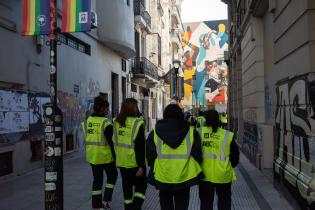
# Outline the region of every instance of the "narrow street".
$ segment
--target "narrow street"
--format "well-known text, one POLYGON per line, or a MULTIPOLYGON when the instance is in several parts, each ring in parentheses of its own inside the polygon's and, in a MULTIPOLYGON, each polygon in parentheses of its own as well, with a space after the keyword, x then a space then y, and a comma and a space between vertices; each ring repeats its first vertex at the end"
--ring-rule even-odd
MULTIPOLYGON (((171 196, 178 209, 187 210, 188 192, 185 185, 196 184, 200 174, 197 162, 206 176, 205 180, 212 182, 200 184, 202 204, 208 202, 214 186, 221 190, 220 206, 230 206, 230 183, 235 177, 229 164, 236 166, 237 180, 232 186, 232 209, 245 210, 291 210, 315 210, 315 0, 0 0, 0 210, 91 210, 92 204, 96 208, 107 205, 116 177, 114 165, 106 167, 109 179, 106 196, 102 205, 100 185, 102 164, 111 162, 116 154, 116 165, 130 170, 123 171, 125 199, 122 190, 122 179, 119 175, 111 206, 115 210, 123 210, 125 201, 126 209, 143 204, 146 177, 143 171, 146 162, 151 165, 156 164, 154 178, 160 181, 158 188, 163 190, 160 204, 158 191, 153 186, 148 186, 143 210, 173 210, 171 196), (131 198, 132 192, 130 183, 136 173, 138 182, 135 202, 131 198), (94 178, 90 166, 85 159, 84 149, 88 151, 88 162, 93 164, 94 178), (151 137, 143 138, 153 130, 151 137), (95 187, 91 191, 93 178, 95 187)), ((190 191, 190 210, 200 210, 199 191, 197 186, 190 191)))
MULTIPOLYGON (((232 205, 233 209, 244 210, 266 210, 271 209, 282 210, 288 210, 292 209, 288 203, 274 188, 267 178, 263 176, 260 172, 251 165, 246 158, 242 155, 240 164, 236 170, 238 179, 232 188, 232 205)), ((44 182, 43 177, 44 173, 43 169, 39 169, 24 175, 6 180, 0 182, 0 210, 35 210, 44 209, 44 182)), ((90 193, 92 177, 89 165, 85 162, 83 154, 79 153, 64 161, 64 194, 65 210, 88 210, 91 206, 91 198, 90 193)), ((158 192, 150 185, 147 190, 145 202, 143 208, 145 210, 159 210, 159 201, 158 192)), ((115 210, 119 210, 123 209, 123 202, 121 182, 119 177, 114 193, 113 200, 110 206, 115 210)), ((194 187, 191 191, 190 210, 199 210, 198 188, 194 187)))

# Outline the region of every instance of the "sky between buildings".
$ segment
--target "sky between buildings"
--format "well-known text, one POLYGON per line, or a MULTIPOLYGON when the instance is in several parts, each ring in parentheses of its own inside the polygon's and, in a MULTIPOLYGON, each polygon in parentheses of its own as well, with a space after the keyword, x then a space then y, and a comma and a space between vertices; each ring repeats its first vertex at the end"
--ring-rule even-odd
POLYGON ((184 0, 182 6, 182 19, 183 23, 191 22, 195 22, 212 20, 216 20, 227 19, 227 5, 222 2, 220 1, 222 0, 184 0))

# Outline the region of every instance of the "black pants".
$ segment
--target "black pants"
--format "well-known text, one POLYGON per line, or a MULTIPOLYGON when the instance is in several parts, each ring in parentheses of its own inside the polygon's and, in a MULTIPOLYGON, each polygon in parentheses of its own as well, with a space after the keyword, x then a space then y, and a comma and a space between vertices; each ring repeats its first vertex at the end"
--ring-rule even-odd
POLYGON ((187 189, 175 190, 171 191, 165 190, 160 190, 159 197, 160 195, 160 202, 161 210, 188 210, 190 193, 190 188, 185 188, 187 189))
POLYGON ((120 171, 122 179, 122 183, 124 198, 125 210, 141 210, 141 208, 145 198, 145 194, 147 187, 146 173, 146 169, 144 169, 142 176, 138 177, 136 175, 138 168, 134 168, 128 169, 124 168, 120 168, 120 171), (135 187, 135 189, 133 192, 133 187, 135 187))
POLYGON ((92 208, 101 208, 102 206, 102 194, 103 178, 103 174, 104 170, 105 170, 107 178, 107 183, 105 186, 105 190, 103 198, 103 202, 104 201, 108 202, 112 200, 113 189, 115 184, 116 184, 117 176, 118 176, 117 169, 114 162, 111 163, 95 165, 91 164, 93 175, 92 197, 92 208))
POLYGON ((218 209, 221 210, 230 210, 231 208, 231 183, 223 184, 217 184, 209 182, 206 182, 202 181, 199 185, 199 196, 201 204, 201 206, 200 210, 212 210, 213 208, 214 193, 216 192, 216 193, 218 197, 218 209))

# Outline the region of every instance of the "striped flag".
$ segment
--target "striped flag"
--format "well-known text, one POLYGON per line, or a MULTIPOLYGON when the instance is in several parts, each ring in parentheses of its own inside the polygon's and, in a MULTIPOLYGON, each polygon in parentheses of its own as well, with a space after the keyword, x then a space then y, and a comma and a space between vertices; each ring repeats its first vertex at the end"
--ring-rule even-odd
POLYGON ((46 35, 50 34, 50 0, 23 0, 22 5, 23 15, 22 26, 22 30, 21 34, 26 36, 29 35, 46 35))
POLYGON ((90 31, 91 27, 91 1, 89 0, 63 0, 62 11, 62 32, 83 32, 90 31))

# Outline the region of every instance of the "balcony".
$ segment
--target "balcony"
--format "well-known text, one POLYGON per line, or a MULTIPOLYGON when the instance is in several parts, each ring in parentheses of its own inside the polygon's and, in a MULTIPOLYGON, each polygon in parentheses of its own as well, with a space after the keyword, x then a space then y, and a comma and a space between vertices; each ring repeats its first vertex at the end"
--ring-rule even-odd
POLYGON ((147 58, 143 57, 136 57, 132 59, 131 71, 133 75, 133 82, 135 82, 141 85, 142 84, 143 84, 147 87, 154 87, 156 83, 157 84, 159 80, 158 67, 156 66, 150 61, 147 58))
POLYGON ((183 32, 184 28, 182 23, 181 16, 179 10, 177 6, 173 6, 171 10, 171 16, 172 14, 171 23, 173 28, 176 27, 174 28, 178 28, 182 30, 183 32))
POLYGON ((135 19, 134 17, 135 25, 140 25, 140 27, 145 29, 147 32, 151 32, 151 18, 150 14, 146 11, 143 0, 134 0, 134 13, 135 19))
MULTIPOLYGON (((100 27, 96 28, 97 37, 94 37, 106 46, 114 50, 120 54, 126 59, 132 58, 135 54, 134 21, 134 13, 133 8, 126 6, 122 6, 122 3, 120 1, 108 0, 103 0, 99 1, 95 1, 96 12, 99 16, 98 23, 100 27), (119 25, 119 27, 116 26, 119 25)), ((91 33, 94 34, 94 32, 91 33)))

